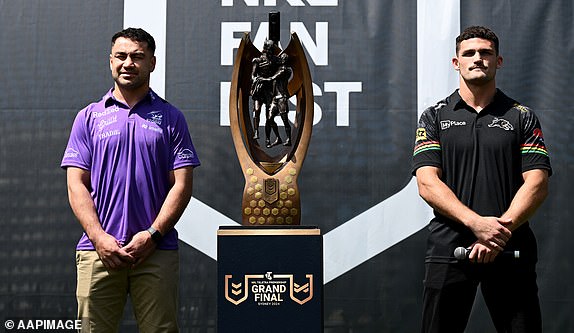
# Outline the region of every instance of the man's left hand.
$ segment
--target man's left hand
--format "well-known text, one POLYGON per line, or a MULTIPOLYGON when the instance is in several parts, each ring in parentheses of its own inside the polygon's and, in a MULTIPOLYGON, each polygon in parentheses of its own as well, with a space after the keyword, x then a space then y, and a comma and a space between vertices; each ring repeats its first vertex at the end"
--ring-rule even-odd
POLYGON ((476 242, 472 247, 472 249, 468 257, 468 260, 473 263, 490 263, 494 261, 497 256, 500 252, 500 251, 492 247, 488 247, 488 246, 480 242, 476 242))
POLYGON ((152 239, 150 233, 145 230, 139 232, 135 234, 131 241, 125 246, 123 248, 126 252, 130 254, 135 258, 135 262, 133 263, 133 267, 137 266, 148 258, 155 250, 157 245, 152 239))

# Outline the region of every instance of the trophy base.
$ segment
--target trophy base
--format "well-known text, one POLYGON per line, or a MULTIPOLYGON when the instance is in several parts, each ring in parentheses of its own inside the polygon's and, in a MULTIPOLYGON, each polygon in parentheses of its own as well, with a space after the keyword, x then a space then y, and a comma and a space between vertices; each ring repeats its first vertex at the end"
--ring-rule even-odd
POLYGON ((265 226, 257 227, 235 226, 221 226, 218 233, 218 332, 323 332, 323 241, 319 228, 312 226, 265 226))

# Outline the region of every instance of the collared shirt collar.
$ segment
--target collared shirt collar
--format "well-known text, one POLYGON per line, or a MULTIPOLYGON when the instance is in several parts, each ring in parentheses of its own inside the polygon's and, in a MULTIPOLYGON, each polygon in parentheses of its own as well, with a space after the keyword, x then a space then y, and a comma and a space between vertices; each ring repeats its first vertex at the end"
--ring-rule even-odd
MULTIPOLYGON (((119 103, 124 104, 116 99, 113 94, 114 88, 113 86, 103 97, 105 107, 108 107, 115 103, 119 103)), ((159 97, 150 87, 149 90, 145 97, 141 100, 138 104, 144 101, 146 101, 150 104, 154 102, 155 100, 159 98, 159 97)))
MULTIPOLYGON (((452 101, 454 106, 454 110, 460 109, 475 110, 467 104, 462 98, 460 95, 460 92, 458 88, 451 96, 452 101)), ((501 90, 497 88, 493 100, 482 110, 490 108, 492 106, 502 102, 508 99, 508 98, 501 90)))

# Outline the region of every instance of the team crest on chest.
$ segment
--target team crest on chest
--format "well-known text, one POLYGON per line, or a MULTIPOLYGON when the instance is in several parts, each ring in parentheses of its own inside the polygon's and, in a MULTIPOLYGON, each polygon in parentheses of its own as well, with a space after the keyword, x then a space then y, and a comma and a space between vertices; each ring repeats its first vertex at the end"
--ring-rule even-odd
POLYGON ((156 124, 159 126, 161 126, 163 118, 163 115, 161 111, 152 111, 147 114, 148 116, 147 120, 156 124))
POLYGON ((511 131, 515 129, 514 128, 511 123, 507 120, 500 118, 495 117, 492 121, 488 126, 490 128, 497 127, 503 129, 507 131, 511 131))

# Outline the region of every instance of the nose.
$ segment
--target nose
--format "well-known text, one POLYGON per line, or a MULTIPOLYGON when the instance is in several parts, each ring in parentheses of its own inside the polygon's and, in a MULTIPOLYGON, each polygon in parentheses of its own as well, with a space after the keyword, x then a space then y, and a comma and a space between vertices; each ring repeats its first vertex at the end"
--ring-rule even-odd
POLYGON ((131 56, 128 55, 125 60, 123 64, 124 67, 130 67, 134 66, 135 63, 131 56))
POLYGON ((483 63, 483 58, 480 54, 480 53, 477 52, 475 55, 473 60, 475 64, 483 63))

